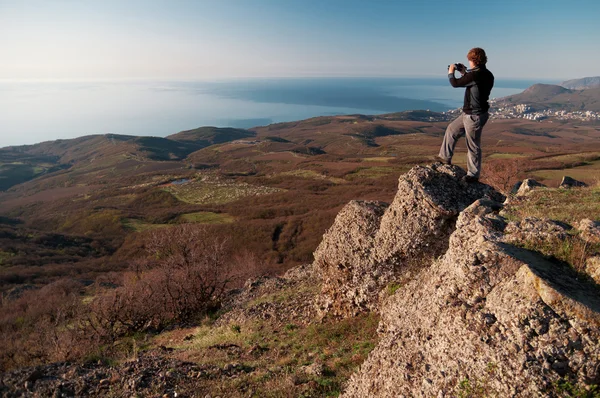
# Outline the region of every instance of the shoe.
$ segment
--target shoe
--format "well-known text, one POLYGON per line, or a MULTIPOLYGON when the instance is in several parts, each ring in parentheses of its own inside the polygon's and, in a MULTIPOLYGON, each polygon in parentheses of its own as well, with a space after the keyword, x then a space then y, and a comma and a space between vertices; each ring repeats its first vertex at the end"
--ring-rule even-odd
POLYGON ((450 159, 446 159, 439 156, 436 156, 435 159, 440 162, 446 165, 451 165, 451 161, 450 159))
POLYGON ((476 183, 478 182, 478 178, 473 176, 467 175, 462 179, 467 183, 476 183))

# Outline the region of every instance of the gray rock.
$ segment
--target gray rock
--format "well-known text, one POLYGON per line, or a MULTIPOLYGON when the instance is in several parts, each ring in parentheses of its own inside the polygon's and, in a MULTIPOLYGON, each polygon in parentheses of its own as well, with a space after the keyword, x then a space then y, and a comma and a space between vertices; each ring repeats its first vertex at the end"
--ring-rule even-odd
POLYGON ((580 221, 577 228, 580 232, 580 237, 587 242, 597 244, 595 243, 600 243, 600 222, 589 219, 584 219, 580 221))
POLYGON ((576 273, 547 260, 542 256, 506 243, 489 201, 479 200, 460 214, 445 254, 400 290, 385 301, 381 311, 380 342, 350 381, 343 397, 385 397, 396 396, 429 397, 436 396, 445 397, 466 396, 468 386, 485 392, 486 396, 521 396, 526 397, 549 396, 556 381, 564 375, 578 385, 595 384, 600 380, 600 369, 597 365, 600 354, 600 299, 595 285, 578 279, 576 273))
POLYGON ((538 182, 532 179, 525 179, 524 181, 519 184, 515 186, 511 192, 513 194, 518 197, 525 196, 534 189, 546 187, 545 185, 538 182), (517 188, 516 190, 514 189, 517 188))
POLYGON ((324 371, 324 367, 322 363, 318 362, 315 362, 309 365, 305 366, 304 365, 301 369, 305 374, 313 376, 322 376, 322 375, 324 371))
POLYGON ((372 267, 375 234, 378 230, 381 218, 388 204, 381 202, 351 201, 340 212, 337 216, 332 227, 326 232, 323 239, 314 254, 315 259, 314 264, 315 272, 322 281, 322 290, 318 305, 320 311, 324 314, 328 312, 337 315, 353 315, 362 310, 370 308, 373 297, 377 294, 382 283, 380 280, 385 280, 389 276, 372 267))
POLYGON ((352 201, 341 210, 333 225, 325 234, 321 243, 315 252, 314 270, 322 279, 322 289, 318 304, 321 315, 344 317, 353 316, 361 311, 378 310, 381 291, 391 282, 401 278, 404 273, 413 268, 420 268, 424 262, 428 265, 430 258, 443 254, 448 245, 448 237, 453 231, 457 215, 474 201, 485 196, 495 197, 501 200, 505 198, 485 184, 467 184, 460 181, 466 173, 458 166, 437 164, 427 166, 417 166, 399 178, 398 191, 391 205, 379 202, 352 201))
POLYGON ((508 223, 504 232, 505 234, 504 241, 510 243, 519 243, 527 241, 556 240, 565 240, 571 227, 564 223, 548 219, 542 219, 530 217, 522 220, 508 223))
POLYGON ((575 187, 586 187, 587 185, 586 183, 576 180, 568 176, 564 176, 559 187, 559 188, 563 188, 567 189, 575 187))
POLYGON ((598 284, 600 284, 600 256, 595 256, 587 259, 586 264, 586 273, 598 284))

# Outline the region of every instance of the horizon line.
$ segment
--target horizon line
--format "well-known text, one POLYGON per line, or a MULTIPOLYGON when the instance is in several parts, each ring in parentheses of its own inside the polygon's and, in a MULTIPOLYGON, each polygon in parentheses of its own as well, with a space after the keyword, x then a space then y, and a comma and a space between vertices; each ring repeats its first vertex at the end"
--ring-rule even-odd
MULTIPOLYGON (((445 74, 434 75, 337 75, 333 76, 329 75, 299 76, 240 76, 218 77, 126 77, 100 78, 0 78, 0 83, 34 83, 97 82, 148 82, 152 81, 185 82, 215 82, 220 81, 253 80, 296 79, 300 80, 315 79, 401 79, 437 78, 444 79, 448 76, 445 74)), ((559 78, 510 77, 496 76, 496 80, 510 80, 533 81, 548 82, 552 81, 561 82, 574 79, 559 78)), ((584 77, 578 79, 589 78, 584 77)))

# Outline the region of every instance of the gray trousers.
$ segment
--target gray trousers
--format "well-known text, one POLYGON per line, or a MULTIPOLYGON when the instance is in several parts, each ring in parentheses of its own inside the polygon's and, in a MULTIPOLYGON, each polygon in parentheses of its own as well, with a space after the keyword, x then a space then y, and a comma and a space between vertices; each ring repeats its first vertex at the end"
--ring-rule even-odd
POLYGON ((472 177, 479 178, 481 170, 481 138, 482 130, 489 117, 489 113, 478 115, 474 115, 462 114, 450 123, 446 129, 442 145, 438 156, 451 162, 454 151, 458 139, 464 135, 466 136, 466 142, 468 151, 467 174, 472 177))

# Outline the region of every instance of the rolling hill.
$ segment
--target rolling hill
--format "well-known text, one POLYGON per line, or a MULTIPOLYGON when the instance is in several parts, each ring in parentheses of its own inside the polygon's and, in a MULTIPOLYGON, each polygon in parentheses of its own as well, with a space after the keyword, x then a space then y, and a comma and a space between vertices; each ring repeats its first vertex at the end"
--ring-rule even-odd
POLYGON ((241 139, 254 137, 255 133, 248 130, 233 128, 221 128, 209 126, 205 126, 190 130, 183 131, 166 137, 168 139, 179 142, 193 142, 203 147, 241 139))
POLYGON ((87 173, 98 170, 119 168, 123 173, 125 168, 136 169, 154 162, 182 161, 190 154, 206 147, 248 137, 252 137, 256 134, 246 130, 227 128, 202 127, 197 129, 181 132, 166 138, 156 137, 144 137, 112 134, 83 136, 78 138, 43 142, 38 144, 0 148, 0 191, 4 191, 16 185, 44 175, 67 169, 75 165, 77 170, 87 173))

